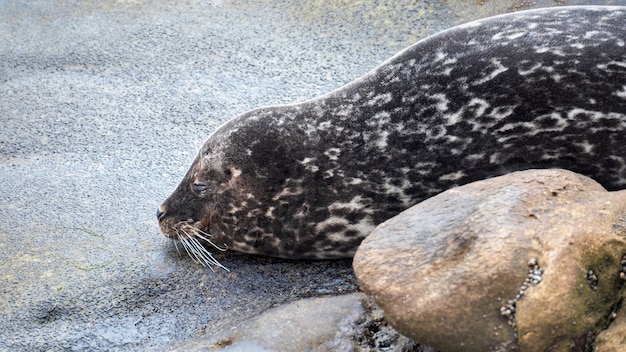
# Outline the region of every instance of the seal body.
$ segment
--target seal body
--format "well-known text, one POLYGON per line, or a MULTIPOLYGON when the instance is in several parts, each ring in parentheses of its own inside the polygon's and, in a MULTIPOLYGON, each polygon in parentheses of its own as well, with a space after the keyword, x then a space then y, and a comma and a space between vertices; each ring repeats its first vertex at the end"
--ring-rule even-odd
POLYGON ((209 137, 177 189, 158 209, 159 224, 165 235, 173 239, 199 236, 219 248, 286 258, 336 258, 352 256, 363 238, 378 224, 413 205, 448 188, 513 171, 532 168, 564 168, 590 176, 612 191, 626 186, 626 7, 564 7, 529 11, 489 18, 452 28, 414 44, 358 80, 316 99, 295 105, 267 107, 251 111, 227 122, 209 137))

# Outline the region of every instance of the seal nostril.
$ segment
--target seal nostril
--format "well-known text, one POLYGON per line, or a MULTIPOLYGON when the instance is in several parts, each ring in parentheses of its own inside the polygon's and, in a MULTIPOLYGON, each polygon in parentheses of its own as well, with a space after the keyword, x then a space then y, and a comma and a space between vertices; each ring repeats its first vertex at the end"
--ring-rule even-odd
POLYGON ((165 212, 160 206, 157 210, 156 215, 158 220, 159 220, 164 216, 165 212))

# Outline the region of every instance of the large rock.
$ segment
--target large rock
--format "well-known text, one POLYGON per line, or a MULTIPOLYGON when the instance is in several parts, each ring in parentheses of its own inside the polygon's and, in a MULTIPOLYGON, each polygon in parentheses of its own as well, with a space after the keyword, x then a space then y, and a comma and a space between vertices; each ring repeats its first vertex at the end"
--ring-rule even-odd
POLYGON ((363 290, 372 296, 385 312, 387 321, 409 337, 443 351, 582 351, 590 348, 596 335, 614 319, 622 297, 621 261, 626 249, 626 191, 609 193, 591 179, 563 170, 536 170, 515 173, 449 190, 417 205, 382 224, 361 245, 354 259, 355 272, 363 290))

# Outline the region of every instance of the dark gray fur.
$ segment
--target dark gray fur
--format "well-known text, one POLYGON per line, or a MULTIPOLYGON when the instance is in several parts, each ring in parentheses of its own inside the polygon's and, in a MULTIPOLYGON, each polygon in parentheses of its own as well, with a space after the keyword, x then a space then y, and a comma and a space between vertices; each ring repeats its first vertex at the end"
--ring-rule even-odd
POLYGON ((320 98, 296 105, 269 107, 251 111, 226 123, 209 137, 182 183, 160 208, 160 224, 164 233, 173 239, 177 224, 188 223, 210 234, 214 244, 243 252, 290 258, 335 258, 352 256, 362 239, 378 224, 416 203, 452 187, 513 171, 532 168, 564 168, 590 176, 610 190, 626 188, 626 7, 568 7, 530 11, 495 17, 453 28, 416 43, 358 80, 320 98))

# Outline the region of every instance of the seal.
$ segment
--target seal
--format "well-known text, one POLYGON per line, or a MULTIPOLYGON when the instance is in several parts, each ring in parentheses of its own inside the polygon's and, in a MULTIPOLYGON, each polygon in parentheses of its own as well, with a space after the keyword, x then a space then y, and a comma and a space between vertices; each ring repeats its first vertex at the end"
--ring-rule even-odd
POLYGON ((593 7, 539 9, 494 17, 458 26, 415 43, 361 78, 319 98, 294 105, 268 107, 252 110, 227 122, 208 137, 179 186, 157 211, 160 228, 168 238, 180 240, 193 258, 208 265, 218 264, 204 245, 254 254, 295 259, 318 259, 351 257, 362 240, 379 224, 420 201, 452 187, 514 171, 533 168, 563 168, 592 177, 611 191, 626 186, 626 7, 593 7))

